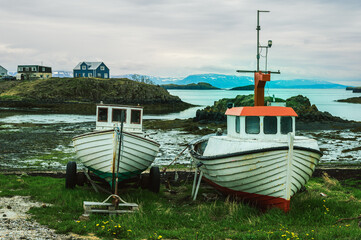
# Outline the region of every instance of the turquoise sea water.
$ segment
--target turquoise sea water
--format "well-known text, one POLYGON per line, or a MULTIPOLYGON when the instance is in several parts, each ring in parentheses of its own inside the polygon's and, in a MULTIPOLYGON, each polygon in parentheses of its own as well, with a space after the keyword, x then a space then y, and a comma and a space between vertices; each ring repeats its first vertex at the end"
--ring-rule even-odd
MULTIPOLYGON (((349 120, 361 121, 361 104, 357 104, 337 102, 335 100, 361 96, 361 93, 353 93, 344 89, 269 89, 265 88, 265 96, 273 96, 284 99, 294 96, 301 95, 308 97, 313 105, 314 103, 320 111, 326 111, 336 116, 349 120)), ((175 113, 163 115, 149 115, 145 118, 164 118, 168 119, 181 118, 187 118, 194 117, 197 109, 201 109, 208 105, 213 105, 214 102, 222 98, 233 98, 239 95, 244 95, 253 94, 253 91, 235 91, 225 90, 167 90, 173 95, 178 96, 183 100, 182 101, 201 106, 188 109, 179 113, 175 113)))
MULTIPOLYGON (((285 99, 301 94, 310 98, 311 104, 315 104, 320 111, 326 111, 336 116, 349 120, 361 121, 361 104, 357 104, 337 102, 335 100, 348 98, 352 97, 361 96, 361 93, 352 93, 352 91, 347 91, 343 89, 265 89, 265 96, 273 96, 285 99)), ((199 106, 190 108, 181 112, 168 114, 156 115, 145 115, 144 119, 173 119, 178 118, 183 119, 195 117, 196 111, 197 109, 201 109, 209 105, 213 105, 214 102, 222 98, 233 98, 239 95, 244 95, 253 94, 253 91, 241 91, 219 90, 168 90, 172 95, 179 96, 183 101, 199 106)), ((47 123, 67 123, 90 122, 94 122, 96 116, 69 114, 39 114, 35 113, 31 114, 12 114, 9 116, 3 114, 0 109, 0 122, 13 123, 21 123, 25 122, 42 124, 47 123)))

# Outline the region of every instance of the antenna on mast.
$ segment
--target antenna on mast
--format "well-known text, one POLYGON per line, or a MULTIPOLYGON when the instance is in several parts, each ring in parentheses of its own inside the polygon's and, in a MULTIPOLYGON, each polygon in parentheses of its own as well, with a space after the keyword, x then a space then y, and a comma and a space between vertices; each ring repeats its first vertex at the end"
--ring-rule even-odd
POLYGON ((243 72, 254 73, 255 88, 254 91, 254 106, 264 106, 264 87, 267 81, 270 81, 270 75, 271 73, 276 74, 280 74, 280 73, 279 69, 277 72, 267 71, 267 60, 268 50, 272 45, 272 40, 268 40, 268 45, 266 46, 262 46, 259 41, 259 32, 261 29, 259 22, 259 14, 262 12, 271 12, 269 11, 261 10, 257 10, 257 29, 256 27, 257 33, 257 56, 256 54, 257 62, 257 66, 256 70, 237 70, 237 72, 243 72), (266 51, 266 60, 265 62, 266 64, 264 72, 263 72, 259 69, 260 49, 265 47, 266 51))

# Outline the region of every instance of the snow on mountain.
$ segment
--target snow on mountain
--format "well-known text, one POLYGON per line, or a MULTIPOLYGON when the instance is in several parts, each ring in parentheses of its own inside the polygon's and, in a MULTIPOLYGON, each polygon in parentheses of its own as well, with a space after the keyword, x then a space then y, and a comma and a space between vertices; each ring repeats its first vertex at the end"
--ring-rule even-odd
MULTIPOLYGON (((215 87, 222 88, 230 88, 242 86, 250 85, 254 84, 254 78, 250 76, 224 75, 226 74, 214 74, 210 73, 208 74, 196 74, 190 75, 184 78, 166 77, 159 77, 143 75, 135 74, 129 74, 125 75, 113 76, 111 77, 115 77, 128 78, 134 80, 150 80, 152 83, 160 85, 164 84, 168 84, 187 85, 187 84, 203 82, 208 83, 215 87)), ((267 83, 267 87, 272 88, 311 88, 315 89, 338 88, 345 88, 345 85, 337 84, 326 81, 318 80, 296 79, 290 80, 272 80, 267 83)))

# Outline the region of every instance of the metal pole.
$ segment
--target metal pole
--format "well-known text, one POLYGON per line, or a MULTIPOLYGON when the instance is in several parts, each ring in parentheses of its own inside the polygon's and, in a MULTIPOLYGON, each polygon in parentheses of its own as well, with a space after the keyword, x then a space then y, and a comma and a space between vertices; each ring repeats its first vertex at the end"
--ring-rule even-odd
MULTIPOLYGON (((119 170, 120 160, 122 153, 122 148, 124 144, 122 141, 123 141, 123 130, 124 116, 124 112, 122 109, 121 114, 121 126, 119 140, 118 156, 117 163, 116 179, 115 190, 115 195, 118 195, 118 190, 119 174, 119 170)), ((118 206, 119 200, 120 199, 116 199, 115 202, 115 206, 118 206)))
POLYGON ((259 14, 260 10, 257 10, 257 29, 256 27, 257 33, 257 57, 256 55, 257 59, 257 72, 259 72, 259 61, 260 57, 259 50, 259 33, 260 29, 259 22, 259 14))
POLYGON ((262 12, 269 12, 271 11, 257 10, 257 29, 256 27, 257 33, 257 72, 259 72, 259 61, 260 57, 259 50, 260 46, 259 39, 259 32, 261 29, 259 23, 259 13, 262 12))

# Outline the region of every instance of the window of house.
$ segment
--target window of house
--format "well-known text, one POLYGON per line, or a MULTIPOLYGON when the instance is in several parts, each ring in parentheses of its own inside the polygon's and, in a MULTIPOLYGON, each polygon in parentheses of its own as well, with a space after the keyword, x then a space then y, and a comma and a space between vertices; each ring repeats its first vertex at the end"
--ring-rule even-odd
POLYGON ((36 71, 36 67, 32 67, 32 71, 36 71))
POLYGON ((86 66, 84 66, 86 65, 82 66, 82 70, 86 70, 86 66))
POLYGON ((240 117, 238 116, 236 116, 235 121, 235 127, 236 133, 240 133, 240 117))
POLYGON ((122 113, 123 115, 123 122, 126 122, 126 109, 113 109, 112 112, 112 121, 115 122, 121 122, 122 118, 122 113))
POLYGON ((293 130, 292 117, 281 117, 281 133, 283 134, 287 134, 293 130))
POLYGON ((92 73, 90 73, 89 72, 88 77, 92 77, 92 73))
POLYGON ((273 116, 265 116, 264 119, 264 133, 267 134, 276 134, 277 132, 277 117, 273 116))
POLYGON ((42 67, 42 71, 45 72, 45 67, 42 67))
POLYGON ((104 68, 106 67, 102 66, 101 65, 100 70, 104 71, 106 69, 104 68))
POLYGON ((82 73, 82 77, 85 77, 85 73, 82 73))
POLYGON ((260 132, 260 118, 257 116, 246 116, 246 133, 249 134, 259 134, 260 132))
POLYGON ((19 67, 18 69, 19 73, 21 71, 23 71, 23 67, 19 67))
POLYGON ((131 123, 134 124, 140 124, 141 122, 141 111, 139 110, 131 110, 131 123))
POLYGON ((97 73, 97 77, 101 77, 101 73, 97 73))
POLYGON ((108 120, 108 109, 106 108, 98 108, 98 121, 101 122, 107 122, 108 120))
POLYGON ((25 71, 29 71, 29 67, 25 67, 25 71))

